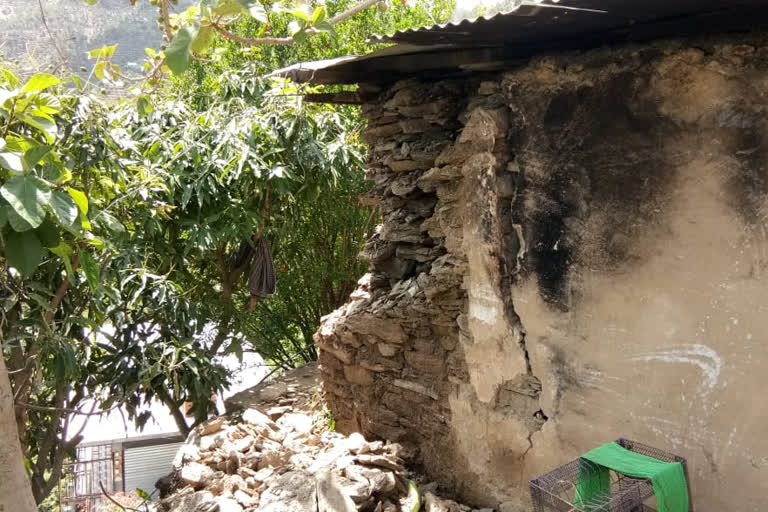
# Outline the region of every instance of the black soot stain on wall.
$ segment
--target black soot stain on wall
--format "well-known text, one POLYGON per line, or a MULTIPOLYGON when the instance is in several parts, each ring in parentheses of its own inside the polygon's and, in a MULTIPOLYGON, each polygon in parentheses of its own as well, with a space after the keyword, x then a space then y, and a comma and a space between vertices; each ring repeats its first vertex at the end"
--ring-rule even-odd
MULTIPOLYGON (((625 73, 612 76, 591 86, 578 86, 557 90, 549 96, 522 91, 517 99, 522 105, 527 121, 521 147, 515 149, 523 176, 523 191, 516 207, 521 208, 528 249, 524 271, 535 276, 541 297, 554 308, 567 310, 573 307, 572 279, 579 270, 611 271, 633 260, 632 246, 663 211, 661 206, 674 179, 674 167, 666 161, 662 148, 666 139, 675 137, 675 126, 658 113, 658 107, 646 93, 648 81, 636 73, 625 73)), ((530 90, 536 90, 535 84, 529 84, 530 90)))

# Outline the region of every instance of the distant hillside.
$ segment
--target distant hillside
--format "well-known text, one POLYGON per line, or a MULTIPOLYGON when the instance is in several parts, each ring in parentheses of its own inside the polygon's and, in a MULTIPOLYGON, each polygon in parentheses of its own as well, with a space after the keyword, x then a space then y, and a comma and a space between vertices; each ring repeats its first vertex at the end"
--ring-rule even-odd
MULTIPOLYGON (((119 44, 115 56, 115 62, 125 69, 139 73, 145 56, 144 49, 148 47, 158 48, 162 42, 161 33, 156 24, 157 10, 145 0, 139 0, 136 7, 131 8, 129 0, 101 0, 96 6, 89 6, 82 0, 42 0, 48 25, 68 59, 72 72, 79 72, 80 66, 92 67, 84 52, 109 44, 119 44)), ((0 0, 0 55, 11 61, 19 59, 21 72, 25 74, 61 62, 42 22, 38 0, 0 0)), ((180 0, 176 10, 181 10, 192 4, 194 0, 180 0)))

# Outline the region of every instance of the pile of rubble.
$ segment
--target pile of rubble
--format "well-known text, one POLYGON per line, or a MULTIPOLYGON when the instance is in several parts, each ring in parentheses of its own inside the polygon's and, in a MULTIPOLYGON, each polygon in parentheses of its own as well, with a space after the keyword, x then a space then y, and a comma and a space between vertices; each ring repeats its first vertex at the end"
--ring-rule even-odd
POLYGON ((256 409, 248 409, 236 417, 219 417, 197 427, 190 435, 174 461, 174 472, 159 485, 163 496, 158 509, 163 512, 402 512, 469 512, 471 508, 436 496, 437 485, 418 486, 404 465, 414 455, 403 445, 378 441, 368 442, 359 434, 345 436, 328 430, 328 420, 319 412, 307 414, 294 412, 291 406, 267 408, 266 414, 256 409))

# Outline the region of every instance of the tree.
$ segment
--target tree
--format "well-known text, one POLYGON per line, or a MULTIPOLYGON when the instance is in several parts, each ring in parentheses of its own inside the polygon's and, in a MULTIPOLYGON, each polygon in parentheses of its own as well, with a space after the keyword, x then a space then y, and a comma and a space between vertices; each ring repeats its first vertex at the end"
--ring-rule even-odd
MULTIPOLYGON (((53 375, 63 380, 70 370, 72 345, 61 338, 74 326, 67 320, 65 326, 58 326, 60 309, 72 285, 76 283, 75 270, 82 271, 90 283, 96 282, 98 277, 93 255, 101 244, 99 238, 93 234, 88 211, 88 198, 81 181, 74 180, 71 162, 53 148, 56 141, 65 146, 71 140, 72 132, 60 133, 54 117, 73 105, 63 105, 59 98, 47 92, 61 81, 52 75, 42 73, 32 76, 23 86, 8 70, 3 70, 3 86, 0 90, 0 173, 3 183, 0 189, 0 227, 2 231, 3 272, 0 278, 5 313, 2 319, 3 347, 10 371, 1 377, 5 381, 10 373, 14 401, 1 404, 4 409, 13 410, 15 433, 24 449, 31 433, 27 429, 29 408, 23 407, 38 389, 36 383, 46 378, 35 371, 42 361, 50 361, 53 375), (60 271, 46 273, 43 280, 33 279, 40 266, 45 268, 62 267, 60 271)), ((41 475, 57 465, 67 448, 56 443, 55 430, 53 436, 45 436, 41 445, 55 444, 64 450, 52 452, 52 458, 32 456, 22 450, 31 473, 35 498, 43 499, 50 489, 40 482, 41 475)), ((70 399, 67 387, 61 387, 55 393, 55 399, 63 409, 70 399)))
POLYGON ((13 395, 6 367, 3 358, 0 358, 0 483, 0 511, 20 510, 24 512, 36 510, 36 505, 25 469, 24 459, 14 420, 13 402, 13 395))
POLYGON ((158 398, 174 413, 181 432, 189 431, 178 406, 191 400, 196 422, 206 419, 211 407, 208 398, 226 385, 226 374, 211 358, 232 339, 234 313, 247 302, 247 294, 235 295, 245 275, 232 269, 230 256, 245 239, 285 226, 296 203, 316 197, 322 188, 330 189, 341 174, 355 173, 360 161, 341 117, 315 107, 303 108, 294 96, 278 96, 259 78, 223 75, 219 95, 204 102, 184 102, 176 96, 143 105, 140 112, 128 103, 107 109, 87 96, 52 91, 57 81, 38 74, 21 88, 7 81, 2 106, 4 152, 0 153, 1 264, 5 311, 3 352, 10 367, 15 423, 36 501, 44 499, 60 476, 61 465, 80 439, 68 431, 71 415, 99 412, 78 410, 86 397, 103 396, 99 411, 123 403, 139 425, 148 419, 147 402, 158 398), (205 348, 199 338, 212 322, 223 335, 205 348), (34 83, 46 79, 50 85, 34 91, 34 83))
MULTIPOLYGON (((293 0, 280 1, 264 0, 202 0, 178 15, 170 12, 169 4, 176 4, 177 0, 148 0, 159 9, 157 22, 166 43, 160 50, 149 52, 150 59, 144 68, 151 83, 167 73, 182 74, 195 62, 219 62, 229 43, 253 49, 252 56, 266 63, 260 54, 262 48, 304 46, 326 48, 342 48, 346 54, 371 50, 371 46, 365 42, 372 34, 437 23, 446 20, 452 12, 454 0, 331 0, 324 2, 293 0), (382 15, 377 18, 372 11, 377 11, 382 15), (362 33, 355 33, 362 28, 362 33)), ((120 69, 112 66, 112 78, 122 78, 120 69)), ((88 4, 95 5, 100 0, 83 0, 88 4)), ((133 5, 140 0, 127 0, 133 5)))

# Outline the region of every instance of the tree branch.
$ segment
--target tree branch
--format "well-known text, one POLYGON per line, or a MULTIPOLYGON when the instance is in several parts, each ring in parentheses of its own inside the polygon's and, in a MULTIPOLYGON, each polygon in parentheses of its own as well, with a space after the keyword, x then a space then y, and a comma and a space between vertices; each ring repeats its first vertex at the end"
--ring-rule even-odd
POLYGON ((45 12, 43 7, 42 0, 38 0, 39 8, 43 25, 47 33, 50 38, 55 49, 61 59, 63 64, 65 68, 69 66, 68 59, 59 46, 56 39, 52 33, 47 23, 45 12))
POLYGON ((182 435, 188 436, 191 430, 187 424, 184 416, 179 409, 178 405, 174 401, 168 392, 164 389, 160 389, 157 393, 158 397, 168 408, 175 422, 177 427, 182 435))
POLYGON ((348 10, 338 14, 328 20, 329 25, 334 25, 352 16, 385 0, 366 0, 348 10))
POLYGON ((282 38, 274 37, 252 38, 244 37, 231 32, 215 22, 210 25, 224 38, 248 46, 273 45, 289 45, 294 43, 293 37, 286 37, 282 38))
POLYGON ((120 406, 116 405, 109 409, 96 412, 93 410, 90 412, 85 412, 78 409, 65 408, 61 407, 55 407, 39 406, 23 402, 16 402, 14 406, 26 409, 48 412, 65 413, 86 416, 96 416, 104 414, 116 409, 120 406))
MULTIPOLYGON (((248 46, 271 45, 292 45, 296 40, 292 37, 273 37, 251 38, 241 36, 227 30, 221 25, 212 21, 211 26, 224 38, 248 46)), ((334 25, 343 21, 385 0, 364 0, 364 1, 349 9, 327 20, 329 25, 334 25)), ((305 30, 307 34, 315 34, 320 32, 311 27, 305 30)))
MULTIPOLYGON (((54 296, 44 317, 45 323, 49 325, 52 323, 54 315, 67 292, 69 288, 69 279, 63 279, 58 288, 54 296)), ((72 261, 72 270, 75 271, 79 266, 79 255, 75 255, 72 261)))
POLYGON ((164 33, 169 43, 172 40, 173 36, 170 21, 169 15, 168 0, 160 0, 159 8, 160 12, 160 17, 162 18, 163 28, 164 33))

